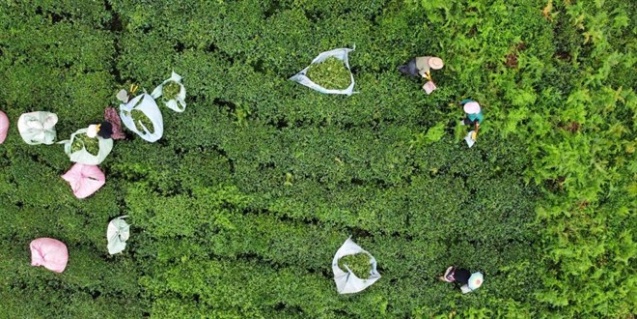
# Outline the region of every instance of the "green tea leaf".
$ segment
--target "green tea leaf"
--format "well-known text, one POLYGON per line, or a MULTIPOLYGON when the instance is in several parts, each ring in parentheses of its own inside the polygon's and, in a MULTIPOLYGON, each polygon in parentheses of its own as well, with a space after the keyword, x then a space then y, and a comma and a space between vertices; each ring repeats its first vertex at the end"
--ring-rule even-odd
POLYGON ((343 61, 333 57, 330 57, 320 63, 310 65, 306 75, 315 83, 328 89, 346 89, 351 83, 350 73, 343 61))

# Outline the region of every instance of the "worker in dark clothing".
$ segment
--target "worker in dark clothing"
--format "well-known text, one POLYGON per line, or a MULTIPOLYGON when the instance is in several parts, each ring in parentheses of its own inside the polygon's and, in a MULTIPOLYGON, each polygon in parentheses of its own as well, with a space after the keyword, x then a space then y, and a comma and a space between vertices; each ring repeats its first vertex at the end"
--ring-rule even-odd
POLYGON ((435 84, 431 75, 431 70, 439 70, 445 66, 441 58, 430 56, 422 56, 420 57, 416 57, 412 59, 405 64, 398 67, 398 71, 405 75, 419 77, 423 78, 427 81, 422 88, 428 95, 437 88, 435 84))
POLYGON ((399 71, 405 75, 421 77, 426 79, 431 80, 430 70, 438 70, 443 68, 444 65, 443 60, 437 57, 427 56, 423 56, 414 58, 398 68, 399 71))
POLYGON ((107 121, 102 121, 101 123, 89 125, 88 130, 86 134, 91 138, 98 136, 105 139, 109 139, 113 133, 113 128, 111 123, 107 121))
POLYGON ((451 283, 457 283, 464 294, 475 290, 479 288, 484 281, 483 274, 479 272, 472 273, 468 270, 463 268, 459 268, 452 266, 448 267, 444 275, 440 277, 440 280, 451 283))

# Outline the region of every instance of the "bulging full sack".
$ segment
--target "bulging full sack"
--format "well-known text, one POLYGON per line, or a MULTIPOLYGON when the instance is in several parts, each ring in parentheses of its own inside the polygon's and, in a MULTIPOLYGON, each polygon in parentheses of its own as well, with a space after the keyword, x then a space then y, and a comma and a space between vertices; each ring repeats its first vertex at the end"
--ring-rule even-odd
POLYGON ((125 104, 119 106, 121 122, 126 126, 126 128, 132 131, 148 142, 155 142, 163 136, 163 118, 154 98, 150 94, 144 93, 137 96, 125 104), (149 120, 152 124, 152 130, 149 129, 139 118, 136 123, 140 125, 141 130, 138 129, 131 113, 133 110, 137 110, 143 113, 149 120))
POLYGON ((53 144, 56 138, 56 133, 55 126, 58 120, 57 115, 53 113, 44 111, 39 111, 35 112, 27 113, 22 114, 18 120, 18 124, 17 124, 19 132, 22 138, 27 144, 32 145, 44 144, 48 145, 53 144))
POLYGON ((7 136, 9 127, 9 120, 7 116, 4 112, 0 111, 0 144, 2 144, 5 140, 7 136))
POLYGON ((355 83, 353 75, 351 71, 348 59, 348 53, 356 49, 343 48, 339 48, 320 53, 311 63, 310 65, 289 79, 290 80, 297 82, 319 92, 327 94, 340 94, 349 96, 356 92, 353 91, 355 83), (307 76, 307 72, 312 64, 319 64, 332 57, 342 61, 349 72, 351 83, 346 89, 332 89, 326 88, 314 82, 309 78, 307 76))
POLYGON ((333 259, 332 265, 332 269, 334 273, 334 278, 338 293, 341 294, 357 293, 365 289, 376 282, 381 276, 377 269, 377 264, 375 258, 369 253, 352 241, 350 236, 337 251, 333 259), (364 279, 359 278, 350 269, 341 269, 338 264, 338 261, 345 256, 358 254, 360 253, 368 255, 370 259, 371 270, 368 278, 364 279))
POLYGON ((122 252, 126 246, 126 242, 130 236, 130 226, 123 220, 128 216, 121 216, 114 219, 108 224, 106 237, 108 242, 107 247, 109 254, 113 255, 122 252))
POLYGON ((65 270, 68 260, 68 251, 66 245, 62 242, 56 239, 50 238, 39 238, 34 240, 30 244, 32 266, 42 266, 56 273, 61 273, 65 270))
POLYGON ((77 198, 82 199, 91 195, 101 188, 105 183, 105 175, 96 165, 88 165, 77 163, 61 177, 69 183, 74 194, 77 198))

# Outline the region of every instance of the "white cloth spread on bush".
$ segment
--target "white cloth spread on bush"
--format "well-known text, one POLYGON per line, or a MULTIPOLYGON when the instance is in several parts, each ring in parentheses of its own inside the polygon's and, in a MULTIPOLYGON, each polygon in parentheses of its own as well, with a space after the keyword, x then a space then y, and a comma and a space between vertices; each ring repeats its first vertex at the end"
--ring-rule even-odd
POLYGON ((377 270, 377 264, 375 259, 371 254, 364 250, 350 239, 349 237, 338 250, 333 258, 332 267, 334 274, 334 278, 337 288, 339 294, 357 293, 365 289, 382 277, 377 270), (359 253, 367 254, 370 258, 371 269, 369 278, 365 279, 358 278, 350 269, 343 270, 338 265, 338 260, 345 256, 358 254, 359 253))
POLYGON ((67 155, 69 155, 71 162, 89 165, 98 165, 102 163, 105 158, 109 155, 113 147, 113 139, 105 139, 98 136, 94 138, 96 138, 99 146, 99 150, 97 154, 92 154, 87 151, 85 147, 77 151, 73 152, 72 149, 72 145, 77 135, 83 134, 85 135, 88 130, 86 128, 78 130, 72 134, 70 139, 59 142, 59 144, 64 144, 64 150, 67 155))
POLYGON ((152 96, 146 93, 137 96, 125 104, 121 104, 119 107, 121 120, 124 125, 143 139, 149 142, 155 142, 163 136, 163 117, 155 101, 152 96), (148 117, 153 126, 153 132, 149 131, 147 127, 139 120, 137 120, 143 131, 139 131, 136 126, 130 112, 134 110, 138 110, 148 117), (143 99, 140 104, 136 106, 137 102, 143 99))
POLYGON ((56 136, 55 126, 58 120, 57 115, 53 113, 44 111, 39 111, 37 112, 25 113, 21 115, 18 121, 18 129, 22 138, 27 144, 32 145, 44 144, 49 145, 54 143, 56 136))
POLYGON ((354 93, 353 89, 355 84, 354 78, 348 61, 348 53, 355 50, 355 48, 351 49, 347 48, 340 48, 320 53, 310 64, 318 64, 331 57, 342 60, 349 72, 351 81, 350 85, 345 89, 331 89, 325 88, 317 84, 307 77, 306 74, 310 67, 310 65, 289 79, 290 80, 297 82, 319 92, 327 94, 341 94, 350 96, 354 93))
POLYGON ((180 88, 178 94, 173 98, 168 100, 164 100, 164 104, 169 108, 177 112, 185 112, 186 104, 185 100, 186 96, 186 92, 185 88, 181 82, 182 77, 178 74, 173 71, 170 78, 166 80, 152 91, 151 96, 156 99, 163 96, 164 94, 163 90, 165 85, 169 84, 171 82, 175 82, 180 88))
POLYGON ((107 236, 108 245, 107 246, 109 254, 113 255, 123 251, 126 246, 126 242, 130 235, 130 227, 123 219, 128 216, 122 216, 114 219, 108 224, 106 237, 107 236))

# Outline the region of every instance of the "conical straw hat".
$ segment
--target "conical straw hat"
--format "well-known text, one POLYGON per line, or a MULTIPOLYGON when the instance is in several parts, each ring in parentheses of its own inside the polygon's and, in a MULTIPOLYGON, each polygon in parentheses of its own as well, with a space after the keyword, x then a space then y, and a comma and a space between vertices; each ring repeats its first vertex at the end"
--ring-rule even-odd
POLYGON ((443 60, 437 57, 431 57, 428 62, 429 65, 432 69, 437 70, 441 69, 444 65, 443 60))

